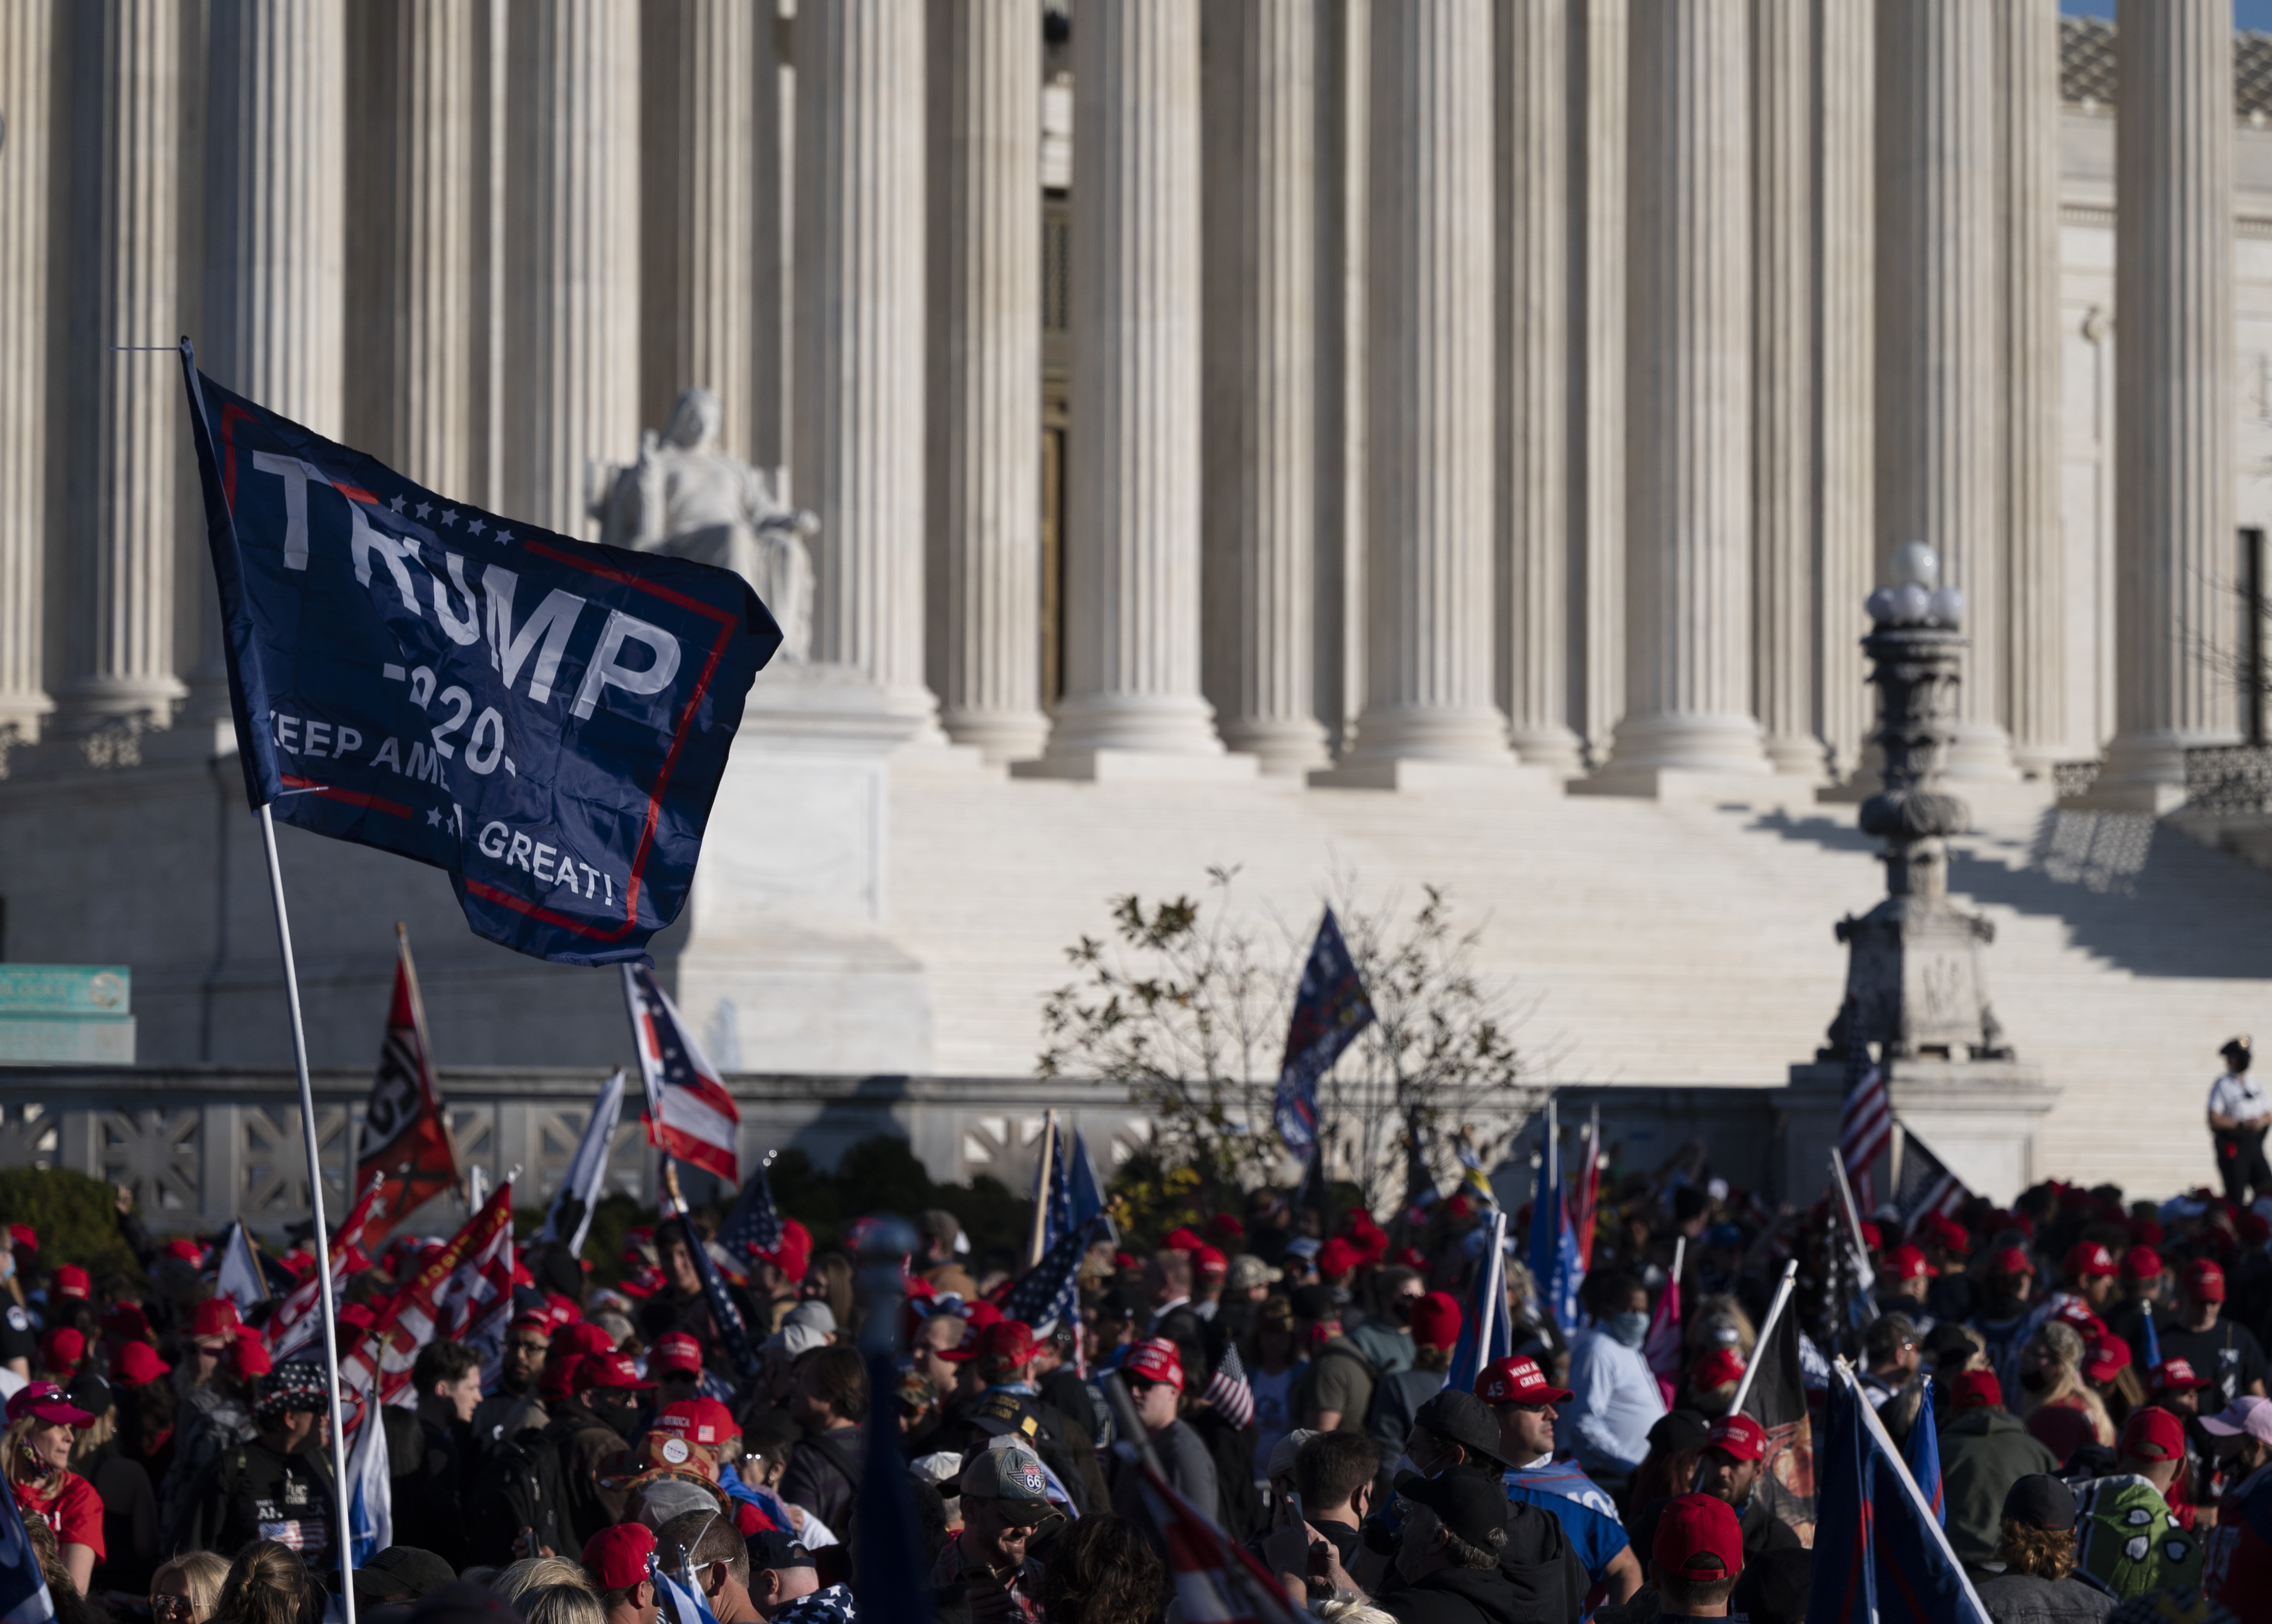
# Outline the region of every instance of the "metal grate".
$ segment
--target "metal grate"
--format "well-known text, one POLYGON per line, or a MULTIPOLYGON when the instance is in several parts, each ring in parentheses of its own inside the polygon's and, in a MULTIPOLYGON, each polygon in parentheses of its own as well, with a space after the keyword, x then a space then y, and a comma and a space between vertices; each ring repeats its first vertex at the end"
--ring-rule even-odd
MULTIPOLYGON (((2118 105, 2119 70, 2115 24, 2089 17, 2060 19, 2060 78, 2062 100, 2068 104, 2111 110, 2118 105)), ((2240 33, 2234 39, 2234 109, 2237 119, 2260 124, 2272 111, 2272 34, 2240 33)))
POLYGON ((2100 772, 2101 761, 2096 758, 2059 762, 2052 764, 2052 774, 2058 797, 2062 800, 2078 798, 2087 794, 2094 785, 2100 772))
POLYGON ((2214 812, 2255 812, 2272 809, 2272 745, 2246 745, 2191 748, 2186 752, 2187 809, 2214 812))

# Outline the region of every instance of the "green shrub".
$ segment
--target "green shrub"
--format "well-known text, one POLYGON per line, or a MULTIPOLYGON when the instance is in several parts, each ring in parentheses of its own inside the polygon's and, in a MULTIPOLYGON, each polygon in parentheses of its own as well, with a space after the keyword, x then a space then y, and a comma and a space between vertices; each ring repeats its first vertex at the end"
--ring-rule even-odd
POLYGON ((69 1170, 20 1167, 0 1170, 0 1224, 29 1224, 39 1237, 38 1269, 44 1274, 62 1263, 77 1263, 95 1278, 117 1271, 139 1280, 138 1263, 118 1231, 115 1191, 107 1182, 69 1170))

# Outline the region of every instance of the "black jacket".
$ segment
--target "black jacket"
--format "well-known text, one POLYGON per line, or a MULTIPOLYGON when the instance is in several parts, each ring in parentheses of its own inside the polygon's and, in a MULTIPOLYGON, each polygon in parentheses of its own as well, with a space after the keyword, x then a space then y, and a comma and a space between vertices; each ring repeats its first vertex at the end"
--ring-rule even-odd
POLYGON ((555 1450, 577 1551, 600 1530, 627 1519, 627 1496, 620 1490, 607 1488, 600 1480, 602 1467, 628 1448, 627 1440, 591 1409, 581 1397, 551 1406, 552 1418, 542 1433, 543 1441, 555 1450))
POLYGON ((1514 1624, 1519 1618, 1532 1616, 1518 1613, 1515 1591, 1498 1569, 1478 1570, 1448 1568, 1431 1573, 1419 1582, 1377 1598, 1377 1605, 1401 1624, 1514 1624))
POLYGON ((312 1444, 295 1455, 283 1456, 257 1438, 224 1449, 206 1468, 191 1492, 183 1547, 213 1551, 228 1557, 256 1538, 280 1538, 303 1553, 312 1569, 322 1567, 320 1553, 332 1553, 335 1523, 329 1459, 312 1444))
POLYGON ((795 1444, 780 1486, 781 1498, 815 1515, 842 1539, 849 1534, 851 1512, 862 1478, 864 1462, 864 1427, 857 1426, 821 1433, 808 1433, 795 1444))
POLYGON ((410 1424, 399 1445, 394 1426, 388 1426, 387 1441, 390 1452, 390 1486, 396 1543, 431 1552, 459 1569, 472 1562, 461 1494, 467 1441, 461 1428, 439 1426, 403 1411, 410 1424))

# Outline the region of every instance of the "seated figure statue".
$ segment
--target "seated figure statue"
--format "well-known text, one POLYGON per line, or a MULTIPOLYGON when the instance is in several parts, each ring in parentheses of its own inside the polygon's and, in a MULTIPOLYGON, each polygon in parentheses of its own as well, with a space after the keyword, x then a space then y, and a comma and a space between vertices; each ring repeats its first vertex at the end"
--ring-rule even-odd
POLYGON ((721 412, 718 397, 706 388, 691 388, 680 394, 664 433, 644 430, 637 463, 610 468, 591 515, 602 520, 603 543, 678 556, 734 570, 748 580, 783 631, 781 657, 801 663, 810 657, 814 570, 805 540, 818 531, 812 513, 784 505, 764 474, 716 447, 721 412))

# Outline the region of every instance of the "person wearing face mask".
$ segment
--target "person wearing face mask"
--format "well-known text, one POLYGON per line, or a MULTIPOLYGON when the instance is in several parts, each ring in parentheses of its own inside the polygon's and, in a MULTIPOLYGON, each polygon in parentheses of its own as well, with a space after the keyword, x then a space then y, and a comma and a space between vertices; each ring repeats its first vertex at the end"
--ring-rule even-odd
POLYGON ((1596 1323, 1573 1341, 1569 1368, 1572 1396, 1560 1418, 1560 1442, 1596 1482, 1614 1492, 1625 1486, 1647 1454, 1648 1430, 1666 1410, 1661 1388, 1641 1348, 1648 1332, 1648 1291, 1629 1274, 1612 1272, 1588 1276, 1585 1287, 1587 1304, 1596 1323))
POLYGON ((630 1447, 641 1403, 655 1384, 641 1377, 630 1356, 616 1352, 586 1354, 574 1369, 572 1396, 551 1406, 552 1416, 543 1437, 557 1448, 568 1498, 569 1516, 578 1541, 587 1542, 603 1528, 627 1520, 628 1508, 624 1491, 602 1485, 601 1465, 630 1447))
POLYGON ((1490 1406, 1499 1431, 1499 1455, 1509 1463, 1501 1480, 1510 1502, 1536 1506, 1557 1517, 1588 1578, 1588 1611, 1604 1600, 1624 1602, 1640 1588, 1643 1575, 1612 1501, 1575 1464, 1553 1459, 1558 1405, 1569 1402, 1571 1393, 1551 1385, 1533 1358, 1507 1358, 1486 1366, 1475 1382, 1475 1395, 1490 1406))
POLYGON ((1414 1362, 1416 1348, 1411 1330, 1414 1312, 1424 1296, 1424 1287, 1416 1270, 1395 1265, 1375 1271, 1369 1281, 1375 1311, 1348 1333, 1349 1339, 1384 1377, 1410 1369, 1414 1362))
MULTIPOLYGON (((1739 1413, 1713 1422, 1700 1462, 1698 1491, 1728 1505, 1740 1525, 1744 1557, 1747 1561, 1769 1550, 1797 1548, 1804 1545, 1798 1535, 1755 1491, 1765 1472, 1766 1429, 1754 1417, 1739 1413)), ((1670 1501, 1659 1501, 1643 1507, 1633 1523, 1634 1544, 1645 1549, 1653 1547, 1661 1518, 1670 1501)))

